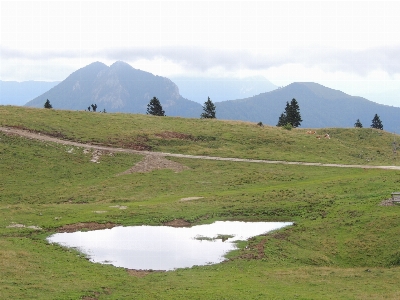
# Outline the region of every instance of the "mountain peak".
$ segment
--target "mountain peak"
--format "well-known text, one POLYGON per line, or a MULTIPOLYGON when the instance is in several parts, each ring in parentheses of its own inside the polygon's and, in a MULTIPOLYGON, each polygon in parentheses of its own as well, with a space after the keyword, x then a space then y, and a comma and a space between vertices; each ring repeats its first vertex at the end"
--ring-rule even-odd
POLYGON ((110 68, 121 67, 126 67, 133 68, 132 66, 125 62, 121 61, 117 61, 113 63, 110 67, 110 68))
POLYGON ((295 82, 290 84, 286 87, 304 88, 305 87, 316 95, 331 100, 345 98, 345 97, 349 97, 349 95, 339 90, 332 89, 317 83, 313 82, 295 82))
POLYGON ((85 67, 94 66, 99 66, 106 67, 107 65, 101 62, 98 61, 91 63, 85 67))
POLYGON ((178 89, 174 83, 165 77, 157 76, 150 73, 136 69, 122 61, 117 61, 109 67, 103 63, 97 62, 92 63, 74 72, 66 79, 52 89, 28 102, 25 106, 42 107, 44 103, 48 98, 55 109, 61 109, 84 110, 92 103, 96 103, 101 111, 104 109, 108 112, 117 112, 146 113, 147 105, 152 97, 158 97, 168 116, 178 115, 182 116, 188 114, 192 117, 201 115, 201 105, 183 98, 179 93, 178 89))

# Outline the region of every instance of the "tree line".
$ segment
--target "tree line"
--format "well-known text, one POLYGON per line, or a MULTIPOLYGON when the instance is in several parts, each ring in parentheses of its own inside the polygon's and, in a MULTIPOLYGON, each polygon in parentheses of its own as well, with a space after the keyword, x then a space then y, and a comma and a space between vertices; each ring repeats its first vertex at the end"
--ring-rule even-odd
MULTIPOLYGON (((277 127, 282 127, 286 129, 290 129, 299 127, 303 121, 301 117, 299 104, 294 97, 290 102, 290 104, 287 100, 284 112, 279 116, 278 120, 277 127)), ((147 114, 158 116, 165 116, 165 112, 162 107, 161 103, 157 97, 153 97, 147 106, 147 114)), ((208 100, 204 103, 203 107, 203 111, 199 117, 203 119, 211 119, 216 118, 216 107, 208 96, 208 100)), ((383 130, 383 125, 381 121, 379 116, 375 114, 370 127, 376 129, 383 130)), ((92 104, 88 107, 88 111, 91 111, 96 112, 97 108, 97 104, 92 104)), ((363 126, 359 119, 357 119, 353 127, 359 128, 363 128, 363 126)), ((48 99, 47 99, 44 105, 44 108, 50 109, 53 107, 48 99)), ((257 124, 262 126, 262 121, 257 124)), ((105 113, 105 109, 102 111, 105 113)))

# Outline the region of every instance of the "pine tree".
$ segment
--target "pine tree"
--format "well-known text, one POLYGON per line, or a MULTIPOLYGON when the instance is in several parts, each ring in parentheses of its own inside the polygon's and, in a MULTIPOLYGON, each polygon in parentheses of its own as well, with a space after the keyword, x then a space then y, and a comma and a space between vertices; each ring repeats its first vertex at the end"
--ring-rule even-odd
POLYGON ((288 122, 287 123, 287 118, 285 113, 282 113, 279 118, 278 123, 276 126, 280 127, 285 126, 288 122))
POLYGON ((383 126, 381 121, 378 115, 376 113, 372 121, 372 123, 370 127, 373 128, 383 130, 383 126))
POLYGON ((299 106, 296 100, 296 99, 293 98, 291 101, 289 108, 290 109, 286 112, 287 116, 288 122, 289 123, 295 128, 300 126, 302 121, 301 117, 300 112, 299 106))
POLYGON ((354 127, 359 128, 363 128, 363 126, 359 119, 357 119, 356 124, 355 122, 354 127))
POLYGON ((147 106, 147 114, 158 116, 165 116, 165 112, 162 108, 162 107, 158 98, 154 97, 153 97, 147 106))
POLYGON ((205 111, 201 114, 201 118, 216 118, 216 108, 212 101, 211 101, 209 97, 208 96, 208 100, 204 103, 203 107, 203 111, 205 111))
POLYGON ((294 128, 299 127, 302 121, 299 106, 296 100, 296 99, 293 98, 290 103, 286 102, 285 112, 280 115, 277 126, 281 127, 286 125, 289 124, 294 128))
POLYGON ((47 99, 44 105, 44 108, 51 109, 52 107, 52 105, 51 105, 49 100, 47 99))

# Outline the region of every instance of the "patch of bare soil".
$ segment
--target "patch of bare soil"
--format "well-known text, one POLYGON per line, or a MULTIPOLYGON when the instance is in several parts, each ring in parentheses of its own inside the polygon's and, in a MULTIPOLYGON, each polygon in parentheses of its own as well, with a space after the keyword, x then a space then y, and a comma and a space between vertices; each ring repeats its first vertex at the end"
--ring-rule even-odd
POLYGON ((140 270, 130 269, 126 269, 129 275, 140 278, 145 276, 151 273, 158 272, 164 272, 166 271, 158 270, 140 270))
POLYGON ((175 132, 166 131, 161 133, 154 135, 160 138, 167 139, 175 139, 190 140, 194 140, 194 137, 191 135, 175 132))
POLYGON ((90 161, 96 163, 100 163, 99 161, 102 155, 105 155, 114 156, 114 154, 113 152, 96 149, 91 149, 85 148, 83 151, 84 154, 87 154, 91 152, 92 156, 90 161))
POLYGON ((382 201, 379 205, 382 206, 393 206, 395 205, 392 199, 393 198, 388 198, 390 199, 386 199, 382 201))
POLYGON ((117 208, 121 210, 124 210, 128 208, 127 206, 116 205, 114 206, 108 206, 111 208, 117 208))
POLYGON ((103 224, 92 222, 84 222, 86 223, 81 223, 71 224, 65 225, 59 228, 58 229, 57 231, 61 233, 68 232, 74 232, 82 230, 90 230, 109 229, 119 225, 112 223, 107 223, 103 224))
POLYGON ((170 169, 176 172, 180 172, 184 170, 189 169, 188 167, 176 162, 169 160, 162 156, 158 155, 146 155, 143 160, 134 165, 132 168, 124 172, 119 174, 120 175, 129 174, 137 172, 150 172, 154 170, 166 169, 170 169))
MULTIPOLYGON (((266 238, 263 239, 257 243, 254 243, 250 242, 250 244, 247 248, 246 246, 245 252, 238 257, 238 258, 243 259, 248 259, 246 260, 255 259, 261 259, 265 257, 265 253, 264 251, 265 245, 268 239, 266 238)), ((251 238, 250 241, 252 240, 251 238)))
POLYGON ((282 240, 286 240, 288 238, 289 234, 286 232, 276 232, 278 233, 274 233, 272 236, 273 238, 282 240))
POLYGON ((27 228, 36 230, 40 230, 43 228, 36 226, 27 226, 23 224, 13 223, 6 227, 9 228, 27 228))
POLYGON ((182 198, 179 200, 183 202, 185 201, 189 201, 201 199, 205 198, 203 197, 188 197, 186 198, 182 198))
POLYGON ((138 151, 151 151, 152 149, 152 147, 148 145, 144 144, 136 143, 122 143, 124 144, 120 145, 121 147, 130 149, 138 151))
POLYGON ((192 224, 182 219, 175 219, 175 220, 168 222, 167 222, 163 224, 164 226, 179 227, 190 227, 191 225, 192 224))

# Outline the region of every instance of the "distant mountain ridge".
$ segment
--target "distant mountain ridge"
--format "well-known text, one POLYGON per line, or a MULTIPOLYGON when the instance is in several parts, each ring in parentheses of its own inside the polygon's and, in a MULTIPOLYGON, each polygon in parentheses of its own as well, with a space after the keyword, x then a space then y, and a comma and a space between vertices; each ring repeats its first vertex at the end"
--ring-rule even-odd
POLYGON ((0 81, 0 105, 23 105, 32 99, 42 94, 50 89, 59 83, 59 81, 52 82, 40 81, 25 81, 21 82, 11 81, 0 81))
POLYGON ((279 116, 284 110, 287 101, 295 98, 299 105, 301 114, 303 121, 300 127, 311 128, 336 127, 353 127, 357 119, 359 118, 364 127, 370 127, 374 115, 378 114, 383 124, 384 130, 400 133, 400 108, 375 103, 361 97, 351 96, 338 90, 331 89, 316 83, 308 82, 296 82, 282 88, 245 99, 219 102, 217 106, 217 117, 223 119, 242 120, 256 122, 260 121, 266 124, 273 126, 277 124, 279 116))
POLYGON ((182 96, 186 98, 202 104, 207 101, 209 96, 213 102, 217 102, 229 100, 241 99, 249 97, 274 90, 278 87, 273 84, 264 77, 260 76, 241 78, 220 78, 179 76, 174 76, 170 79, 175 83, 176 83, 182 96))
POLYGON ((201 105, 189 100, 183 98, 179 93, 179 89, 172 81, 165 77, 157 76, 147 72, 135 69, 126 63, 118 61, 113 64, 109 67, 101 62, 96 62, 89 65, 74 72, 63 81, 53 88, 45 93, 26 103, 26 106, 37 107, 43 107, 44 102, 49 99, 54 109, 86 110, 91 104, 97 104, 98 111, 104 109, 109 112, 146 113, 147 105, 152 97, 158 97, 167 115, 172 116, 198 117, 201 113, 201 105))
MULTIPOLYGON (((169 79, 136 69, 123 62, 117 62, 109 66, 99 62, 95 62, 74 72, 63 81, 38 97, 28 102, 25 106, 42 107, 48 98, 55 109, 86 110, 90 104, 97 104, 99 112, 104 109, 108 112, 141 113, 146 113, 147 105, 152 97, 158 97, 167 116, 175 116, 199 118, 202 111, 202 105, 193 101, 183 98, 177 85, 169 79)), ((361 97, 351 96, 341 91, 332 89, 313 82, 296 82, 284 87, 242 99, 217 102, 213 94, 208 95, 216 106, 216 118, 221 119, 250 121, 275 126, 280 115, 284 110, 287 101, 295 98, 299 105, 302 119, 301 128, 352 127, 358 118, 365 127, 370 127, 375 114, 379 115, 385 131, 400 133, 400 108, 378 104, 361 97)))

